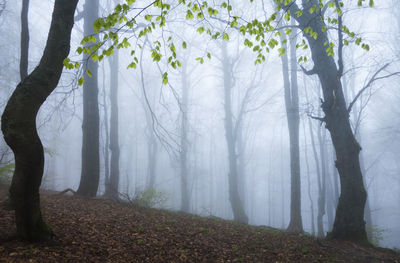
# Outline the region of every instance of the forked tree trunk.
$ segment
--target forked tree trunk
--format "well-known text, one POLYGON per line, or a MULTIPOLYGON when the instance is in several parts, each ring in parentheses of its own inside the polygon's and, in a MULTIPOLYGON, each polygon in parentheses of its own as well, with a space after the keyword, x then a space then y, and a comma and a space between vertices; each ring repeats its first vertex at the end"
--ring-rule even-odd
POLYGON ((229 198, 234 216, 234 220, 238 222, 248 224, 248 218, 245 212, 242 201, 239 196, 238 183, 237 156, 235 147, 236 145, 236 141, 234 131, 233 117, 232 108, 231 94, 232 84, 231 77, 232 79, 232 66, 230 62, 228 57, 226 43, 222 43, 222 48, 223 61, 224 95, 225 124, 225 134, 227 145, 228 150, 229 172, 228 176, 229 186, 229 198))
MULTIPOLYGON (((341 184, 341 193, 338 204, 335 220, 332 231, 327 237, 331 238, 349 240, 365 244, 368 242, 365 228, 364 213, 364 209, 366 198, 366 193, 363 182, 359 159, 359 155, 361 148, 355 138, 349 122, 349 113, 347 109, 340 79, 341 74, 333 58, 327 54, 325 43, 330 42, 327 33, 324 29, 325 25, 319 16, 305 12, 300 16, 295 15, 301 10, 295 2, 291 2, 284 6, 288 11, 289 9, 292 16, 298 23, 300 28, 304 31, 307 27, 311 27, 319 36, 315 39, 308 34, 303 34, 309 43, 314 64, 313 73, 318 75, 323 92, 323 98, 322 109, 325 114, 324 121, 329 132, 336 152, 336 166, 338 170, 341 184)), ((303 7, 306 11, 314 5, 319 6, 319 1, 315 0, 308 1, 302 0, 303 7)))
POLYGON ((56 0, 54 7, 50 29, 45 49, 39 64, 29 76, 19 83, 8 102, 2 117, 2 129, 5 140, 15 154, 15 170, 10 189, 10 196, 12 205, 15 210, 15 218, 18 235, 25 240, 32 241, 48 240, 52 235, 52 230, 44 221, 41 215, 39 189, 43 175, 44 159, 43 147, 36 129, 36 117, 39 109, 51 92, 56 88, 63 69, 63 61, 68 55, 70 48, 70 41, 71 31, 74 21, 74 13, 78 0, 56 0))

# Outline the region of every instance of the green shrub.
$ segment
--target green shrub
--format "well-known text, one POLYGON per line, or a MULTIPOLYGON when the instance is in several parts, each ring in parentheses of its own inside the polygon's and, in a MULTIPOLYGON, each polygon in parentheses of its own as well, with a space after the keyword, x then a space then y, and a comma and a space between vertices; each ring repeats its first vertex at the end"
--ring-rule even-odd
POLYGON ((383 237, 384 233, 386 230, 378 227, 377 225, 367 225, 366 229, 368 238, 372 245, 373 244, 375 246, 379 246, 380 242, 384 239, 383 237))
POLYGON ((133 202, 138 205, 143 207, 147 207, 151 208, 157 206, 161 207, 164 205, 168 198, 167 199, 167 194, 163 192, 157 191, 154 189, 145 189, 147 190, 140 191, 136 193, 133 202))

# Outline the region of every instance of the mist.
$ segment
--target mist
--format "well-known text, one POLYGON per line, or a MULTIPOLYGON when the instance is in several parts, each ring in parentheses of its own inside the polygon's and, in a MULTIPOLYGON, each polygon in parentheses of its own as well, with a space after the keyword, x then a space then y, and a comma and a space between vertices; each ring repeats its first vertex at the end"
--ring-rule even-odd
MULTIPOLYGON (((167 26, 143 37, 138 37, 145 16, 136 19, 137 29, 118 32, 121 40, 127 36, 131 47, 116 49, 100 61, 92 61, 89 55, 77 52, 77 48, 90 45, 81 42, 86 33, 103 37, 105 30, 96 35, 91 26, 98 17, 106 17, 120 1, 98 0, 98 12, 93 19, 86 15, 92 1, 78 1, 71 37, 70 61, 79 61, 78 69, 64 69, 57 87, 45 101, 38 114, 36 125, 44 148, 45 162, 41 188, 56 191, 69 189, 88 196, 101 196, 128 201, 141 200, 145 206, 189 213, 207 217, 218 217, 252 225, 259 225, 308 233, 322 238, 332 231, 341 190, 340 179, 335 163, 337 159, 335 148, 325 122, 322 106, 325 99, 320 78, 307 74, 315 65, 310 49, 300 45, 305 37, 295 26, 291 35, 275 36, 276 32, 268 33, 267 39, 287 40, 285 53, 279 52, 280 44, 256 64, 259 54, 245 44, 246 37, 235 28, 227 28, 223 20, 213 20, 213 29, 229 32, 229 42, 221 36, 214 39, 205 33, 199 34, 198 25, 179 16, 179 7, 167 19, 167 26), (169 48, 168 36, 172 36, 178 65, 175 69, 168 60, 169 48), (293 168, 298 165, 299 198, 293 196, 293 168), (297 165, 290 162, 294 160, 292 135, 298 138, 297 165), (158 40, 163 58, 156 62, 153 55, 158 40), (290 90, 285 90, 285 57, 290 90), (299 202, 297 218, 291 208, 295 200, 299 202), (288 128, 298 116, 297 131, 288 128), (96 82, 96 91, 90 88, 90 82, 96 82), (84 79, 83 86, 78 85, 80 78, 84 79), (97 186, 94 182, 96 173, 99 181, 97 186), (93 143, 97 135, 99 145, 93 143), (98 115, 98 126, 93 120, 98 115), (297 91, 293 90, 295 78, 297 91)), ((395 11, 399 5, 396 0, 376 1, 374 8, 353 6, 344 11, 343 22, 369 45, 369 52, 352 42, 343 47, 343 73, 340 80, 346 107, 351 107, 348 117, 354 137, 360 146, 359 161, 367 197, 364 213, 368 238, 373 243, 383 247, 400 249, 400 137, 399 46, 400 21, 395 11)), ((20 81, 20 64, 21 1, 0 1, 6 3, 0 14, 0 85, 0 106, 2 113, 12 93, 20 81)), ((28 74, 34 70, 42 56, 50 26, 53 1, 29 0, 29 41, 28 74)), ((236 14, 244 21, 271 16, 275 8, 271 0, 251 4, 231 0, 236 14)), ((2 137, 0 144, 0 167, 14 163, 14 156, 2 137)), ((337 30, 329 30, 328 35, 338 48, 337 30)), ((106 42, 98 54, 110 47, 106 42)), ((4 180, 11 181, 12 173, 8 173, 4 180)), ((154 10, 144 10, 145 14, 153 14, 154 10)), ((339 64, 336 50, 333 59, 339 64)))

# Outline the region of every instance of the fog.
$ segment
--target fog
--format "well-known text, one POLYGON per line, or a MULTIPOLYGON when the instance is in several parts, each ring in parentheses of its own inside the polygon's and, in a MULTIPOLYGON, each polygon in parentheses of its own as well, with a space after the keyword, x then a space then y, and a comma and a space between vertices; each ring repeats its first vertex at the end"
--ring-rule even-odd
MULTIPOLYGON (((237 187, 249 224, 286 229, 290 221, 291 187, 290 145, 281 58, 276 48, 266 55, 265 62, 255 64, 258 55, 243 44, 245 37, 232 28, 229 32, 230 41, 214 40, 205 34, 201 35, 196 32, 195 22, 188 22, 176 15, 169 17, 168 26, 162 31, 156 30, 146 38, 137 39, 135 34, 129 32, 121 34, 129 38, 131 48, 118 50, 118 123, 119 169, 118 198, 131 201, 153 188, 154 207, 188 212, 199 215, 234 219, 229 192, 230 159, 226 136, 226 96, 230 97, 231 111, 236 141, 234 145, 238 172, 237 187), (166 64, 165 57, 159 62, 153 62, 151 50, 156 40, 165 41, 167 32, 174 37, 177 56, 183 65, 175 70, 166 64), (182 176, 186 178, 188 208, 183 208, 182 176), (126 67, 133 61, 132 48, 139 60, 135 69, 126 67), (186 173, 182 175, 182 151, 186 158, 186 173), (226 95, 224 87, 228 77, 230 82, 230 95, 226 95), (168 72, 168 84, 163 84, 163 72, 168 72), (181 48, 183 40, 188 44, 186 49, 181 48)), ((399 53, 400 20, 394 10, 400 7, 396 0, 376 1, 374 8, 353 6, 344 13, 344 23, 363 38, 370 47, 369 52, 352 43, 343 49, 344 71, 342 82, 347 106, 365 86, 366 88, 355 102, 350 113, 351 127, 361 147, 360 160, 372 223, 368 230, 380 246, 400 249, 400 165, 399 142, 400 128, 399 53)), ((299 138, 302 226, 305 231, 316 236, 320 178, 325 177, 325 212, 322 218, 324 235, 332 229, 340 187, 340 183, 335 164, 336 157, 329 132, 317 117, 324 117, 321 107, 322 93, 318 76, 307 76, 298 65, 297 74, 299 105, 299 138)), ((85 73, 81 66, 79 70, 64 70, 58 86, 40 109, 37 125, 45 150, 45 170, 41 188, 61 191, 67 188, 77 190, 81 181, 82 153, 83 87, 76 83, 85 73)), ((20 30, 21 1, 4 1, 6 5, 0 16, 0 85, 0 106, 3 111, 9 97, 19 82, 20 30)), ((105 57, 98 65, 98 91, 100 148, 100 179, 97 196, 105 194, 111 153, 109 143, 111 105, 110 100, 111 87, 110 58, 105 57)), ((46 41, 54 1, 31 0, 29 8, 29 53, 28 74, 39 63, 46 41)), ((86 63, 76 51, 83 37, 84 25, 82 20, 76 20, 72 33, 70 59, 86 63)), ((250 4, 233 1, 232 5, 240 10, 240 17, 262 17, 261 2, 250 4)), ((1 145, 1 166, 13 162, 13 155, 2 138, 1 145)), ((297 57, 307 56, 309 61, 298 64, 310 70, 313 66, 309 49, 298 48, 297 57)), ((99 16, 106 16, 115 1, 100 0, 99 16)), ((270 1, 265 1, 265 9, 269 15, 273 9, 270 1)), ((79 1, 77 15, 83 10, 85 1, 79 1)), ((224 23, 216 20, 214 27, 223 29, 224 23)), ((301 33, 297 32, 299 43, 302 38, 301 33)), ((336 32, 330 32, 336 42, 336 32)))

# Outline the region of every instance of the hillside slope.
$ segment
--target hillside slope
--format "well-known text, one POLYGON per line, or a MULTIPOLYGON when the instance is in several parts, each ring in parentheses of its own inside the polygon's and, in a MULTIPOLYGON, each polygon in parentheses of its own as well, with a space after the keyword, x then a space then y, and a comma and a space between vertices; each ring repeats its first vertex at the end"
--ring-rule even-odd
MULTIPOLYGON (((271 228, 240 225, 233 222, 214 218, 205 218, 174 212, 145 208, 119 203, 104 199, 92 199, 44 194, 42 198, 43 215, 54 229, 56 235, 54 242, 41 244, 28 244, 15 239, 15 227, 13 223, 13 212, 0 210, 0 262, 400 262, 400 254, 387 249, 365 248, 347 242, 325 241, 302 235, 291 234, 271 228)), ((4 198, 4 188, 0 196, 4 198)))

